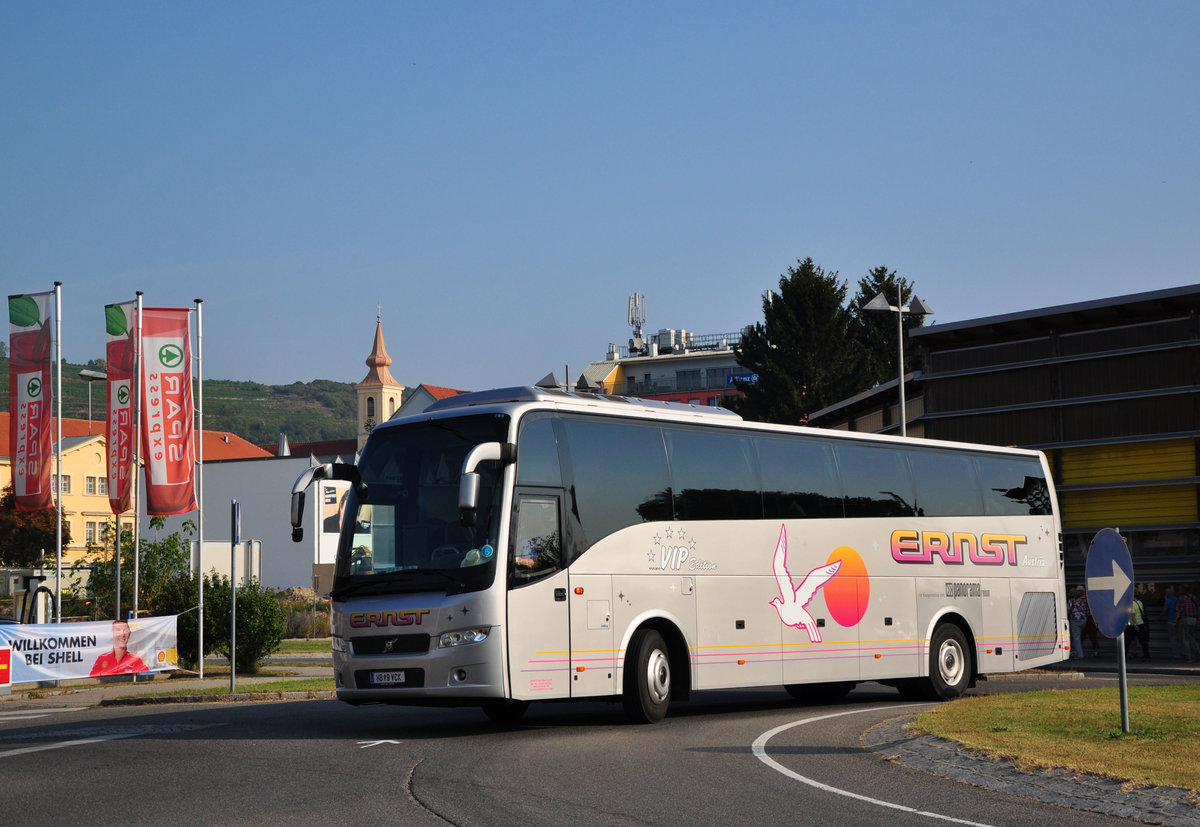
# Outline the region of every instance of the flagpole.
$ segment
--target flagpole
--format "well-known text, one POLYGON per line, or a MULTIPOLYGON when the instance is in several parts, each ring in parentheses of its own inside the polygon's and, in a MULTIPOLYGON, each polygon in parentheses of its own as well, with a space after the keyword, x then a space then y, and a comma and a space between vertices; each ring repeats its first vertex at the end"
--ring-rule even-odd
POLYGON ((201 680, 204 676, 204 577, 203 566, 204 520, 203 513, 204 493, 203 401, 202 354, 202 299, 198 298, 194 300, 196 306, 197 332, 196 336, 197 346, 196 364, 197 368, 198 403, 197 407, 198 425, 198 458, 199 462, 198 475, 197 505, 199 514, 198 523, 198 547, 199 551, 197 563, 198 585, 198 675, 201 680))
MULTIPOLYGON (((141 374, 142 346, 142 291, 136 291, 136 323, 134 368, 135 408, 133 438, 133 445, 139 448, 142 400, 142 378, 141 374)), ((140 552, 140 525, 141 521, 139 513, 141 505, 140 497, 135 496, 139 486, 135 483, 132 488, 135 493, 134 516, 134 569, 132 607, 132 615, 135 620, 138 616, 138 587, 140 552)), ((135 460, 135 472, 138 465, 135 460)))
POLYGON ((55 303, 56 387, 55 397, 57 422, 56 431, 56 460, 58 472, 55 496, 57 508, 56 543, 56 576, 54 610, 55 623, 61 623, 61 573, 63 549, 62 544, 62 526, 63 516, 62 499, 62 386, 61 325, 62 321, 61 302, 61 282, 55 281, 54 286, 55 303))
POLYGON ((120 524, 121 513, 115 515, 116 528, 115 565, 115 612, 114 619, 120 619, 120 598, 121 576, 121 522, 120 524))

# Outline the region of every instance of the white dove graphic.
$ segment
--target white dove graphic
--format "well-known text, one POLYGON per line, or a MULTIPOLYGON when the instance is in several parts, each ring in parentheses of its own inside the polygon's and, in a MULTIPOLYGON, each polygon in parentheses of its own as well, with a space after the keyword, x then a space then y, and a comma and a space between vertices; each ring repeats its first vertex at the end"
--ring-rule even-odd
POLYGON ((775 606, 782 623, 796 628, 805 627, 812 643, 819 643, 822 639, 816 621, 805 608, 818 590, 824 586, 840 569, 841 561, 836 562, 813 569, 806 575, 798 588, 793 587, 791 575, 787 568, 787 545, 786 526, 781 526, 781 531, 773 559, 773 568, 781 596, 770 600, 771 605, 775 606))

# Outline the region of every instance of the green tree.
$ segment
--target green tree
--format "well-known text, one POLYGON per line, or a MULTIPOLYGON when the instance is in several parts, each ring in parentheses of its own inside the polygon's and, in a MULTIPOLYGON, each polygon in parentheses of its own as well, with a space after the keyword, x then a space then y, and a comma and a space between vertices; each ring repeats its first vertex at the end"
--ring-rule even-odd
MULTIPOLYGON (((0 565, 23 568, 52 564, 56 557, 57 513, 55 509, 47 509, 31 512, 22 512, 16 508, 14 488, 9 483, 0 494, 0 565)), ((65 547, 70 544, 69 523, 64 520, 62 527, 62 542, 65 547)))
POLYGON ((738 384, 746 396, 738 405, 739 412, 747 419, 797 425, 806 422, 808 414, 861 390, 858 378, 862 357, 854 331, 854 319, 845 305, 847 288, 836 271, 828 274, 808 257, 779 278, 779 292, 767 292, 763 299, 763 319, 746 330, 736 351, 738 364, 758 375, 756 384, 738 384))
MULTIPOLYGON (((190 538, 196 529, 195 523, 187 519, 180 530, 164 537, 156 535, 153 539, 140 538, 141 553, 137 568, 138 582, 138 612, 157 615, 176 613, 166 608, 164 597, 167 586, 173 577, 188 571, 191 557, 190 538)), ((96 604, 99 616, 108 617, 110 612, 122 614, 133 606, 134 560, 134 543, 131 531, 123 531, 121 562, 121 607, 116 607, 116 564, 111 546, 89 545, 83 561, 92 570, 86 587, 87 597, 96 604)), ((160 532, 166 523, 162 516, 151 517, 150 528, 160 532)), ((103 536, 114 537, 115 525, 107 524, 103 536)), ((82 579, 76 574, 75 583, 82 579)))
MULTIPOLYGON (((854 332, 863 361, 857 391, 861 391, 898 378, 896 359, 898 351, 897 338, 897 321, 895 312, 867 311, 864 306, 881 293, 891 306, 897 306, 898 290, 902 298, 901 305, 907 305, 913 297, 915 286, 884 265, 871 270, 866 277, 859 280, 859 289, 849 305, 854 321, 854 332)), ((924 325, 924 315, 903 314, 903 325, 905 336, 905 374, 911 371, 919 364, 919 354, 909 345, 908 332, 924 325)))
MULTIPOLYGON (((161 613, 177 615, 177 648, 180 665, 185 668, 196 668, 199 663, 199 582, 197 576, 187 569, 173 573, 164 583, 161 594, 161 613)), ((205 649, 212 652, 210 637, 213 629, 212 622, 205 612, 205 649)), ((206 605, 212 598, 206 593, 206 605)))

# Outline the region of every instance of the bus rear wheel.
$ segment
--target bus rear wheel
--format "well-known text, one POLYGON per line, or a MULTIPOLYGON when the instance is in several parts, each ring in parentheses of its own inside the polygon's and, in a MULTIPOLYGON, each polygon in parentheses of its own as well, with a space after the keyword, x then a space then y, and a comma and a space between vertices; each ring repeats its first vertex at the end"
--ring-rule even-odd
POLYGON ((972 655, 965 636, 961 629, 949 622, 937 627, 931 641, 929 687, 934 698, 940 700, 951 700, 961 696, 969 686, 973 670, 972 655))
POLYGON ((671 667, 669 653, 661 635, 653 629, 639 629, 633 636, 628 647, 624 671, 622 701, 627 718, 633 723, 645 724, 658 722, 664 718, 669 704, 671 689, 671 667))

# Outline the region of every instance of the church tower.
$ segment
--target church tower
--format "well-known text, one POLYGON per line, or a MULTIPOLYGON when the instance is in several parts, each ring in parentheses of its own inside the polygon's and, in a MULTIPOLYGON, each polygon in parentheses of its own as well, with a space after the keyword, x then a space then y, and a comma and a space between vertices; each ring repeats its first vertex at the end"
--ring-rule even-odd
POLYGON ((357 428, 358 449, 362 448, 375 425, 390 418, 400 406, 405 388, 392 377, 389 368, 393 361, 387 354, 382 331, 381 310, 377 312, 377 323, 372 350, 365 362, 369 369, 365 378, 356 385, 358 407, 357 428))

